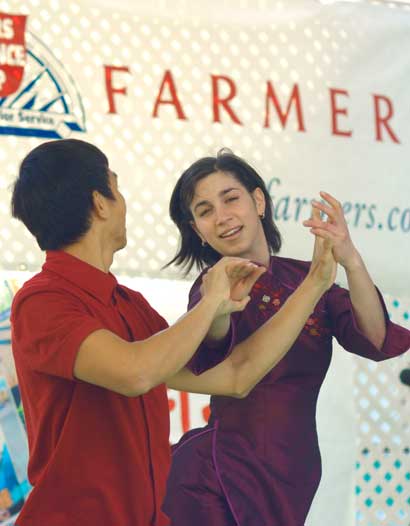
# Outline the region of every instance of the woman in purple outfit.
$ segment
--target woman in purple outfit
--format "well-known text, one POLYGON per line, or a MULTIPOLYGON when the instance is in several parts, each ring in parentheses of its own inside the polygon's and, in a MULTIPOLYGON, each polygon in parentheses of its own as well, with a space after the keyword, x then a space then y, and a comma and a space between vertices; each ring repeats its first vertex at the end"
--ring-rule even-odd
MULTIPOLYGON (((346 270, 349 291, 334 284, 321 298, 292 347, 276 366, 249 392, 240 397, 211 396, 211 419, 206 427, 189 431, 175 447, 164 508, 175 526, 303 526, 321 477, 321 462, 316 429, 315 413, 318 394, 331 360, 333 336, 349 352, 377 361, 400 355, 410 348, 410 332, 389 321, 383 300, 375 287, 357 250, 351 240, 340 203, 330 195, 322 192, 323 204, 314 200, 312 218, 303 223, 315 236, 332 242, 334 259, 346 270), (327 221, 322 220, 319 212, 326 213, 327 221)), ((173 263, 191 268, 195 264, 201 269, 211 266, 223 256, 243 257, 263 265, 268 269, 258 280, 250 293, 251 299, 244 311, 222 316, 215 320, 205 340, 187 366, 197 376, 228 358, 233 346, 244 340, 276 313, 305 277, 309 269, 310 263, 276 256, 281 246, 280 235, 273 221, 270 196, 261 177, 246 162, 229 152, 222 151, 219 156, 200 159, 183 173, 174 190, 170 206, 171 217, 181 233, 181 245, 173 263)), ((201 273, 190 291, 189 309, 201 298, 201 273)), ((249 294, 245 284, 230 291, 238 299, 249 294)))

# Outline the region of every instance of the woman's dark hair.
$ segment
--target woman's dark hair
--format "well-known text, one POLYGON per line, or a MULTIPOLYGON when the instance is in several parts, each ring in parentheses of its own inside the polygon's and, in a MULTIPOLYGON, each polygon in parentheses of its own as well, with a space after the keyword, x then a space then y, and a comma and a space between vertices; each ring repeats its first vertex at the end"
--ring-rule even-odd
POLYGON ((222 256, 207 244, 203 246, 200 238, 194 231, 191 225, 193 218, 190 207, 195 191, 196 184, 202 179, 214 172, 219 171, 229 173, 236 179, 251 193, 257 188, 261 189, 264 195, 266 203, 265 214, 261 220, 268 245, 272 253, 279 252, 281 245, 281 236, 273 220, 271 198, 263 180, 253 168, 242 159, 225 148, 218 153, 217 157, 208 157, 202 158, 192 164, 179 178, 171 196, 169 212, 180 233, 180 244, 177 254, 166 266, 174 264, 184 267, 186 275, 195 264, 200 270, 209 265, 214 265, 222 256))
POLYGON ((94 145, 80 140, 64 139, 44 143, 32 150, 23 160, 20 166, 19 174, 14 184, 11 205, 13 217, 19 219, 35 237, 42 250, 58 250, 78 240, 89 230, 93 203, 93 191, 97 191, 108 198, 115 199, 109 185, 108 162, 107 157, 94 145))

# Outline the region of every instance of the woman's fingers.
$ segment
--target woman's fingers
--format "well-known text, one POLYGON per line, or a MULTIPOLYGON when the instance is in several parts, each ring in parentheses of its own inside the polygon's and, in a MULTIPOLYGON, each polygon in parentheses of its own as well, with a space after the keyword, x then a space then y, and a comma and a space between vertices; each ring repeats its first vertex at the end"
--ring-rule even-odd
POLYGON ((328 232, 336 236, 341 232, 341 229, 335 224, 327 222, 310 219, 303 222, 304 226, 309 227, 311 227, 311 229, 320 229, 328 232))
POLYGON ((314 200, 312 202, 312 209, 319 212, 319 218, 322 219, 320 215, 320 211, 327 215, 328 219, 328 221, 331 220, 332 222, 336 222, 338 218, 338 211, 337 211, 333 208, 321 202, 314 200))
POLYGON ((321 220, 320 211, 316 208, 313 205, 313 200, 312 203, 311 212, 311 216, 310 220, 321 220))
POLYGON ((320 191, 320 196, 327 202, 336 210, 338 211, 342 211, 343 209, 341 204, 335 197, 328 193, 323 191, 320 191))

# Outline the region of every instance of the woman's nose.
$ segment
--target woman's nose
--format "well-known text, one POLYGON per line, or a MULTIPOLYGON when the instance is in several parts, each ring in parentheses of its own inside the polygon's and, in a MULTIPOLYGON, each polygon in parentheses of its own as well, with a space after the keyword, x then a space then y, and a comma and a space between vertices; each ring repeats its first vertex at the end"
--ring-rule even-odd
POLYGON ((216 219, 216 223, 218 224, 222 224, 229 220, 230 216, 229 211, 224 207, 220 207, 216 208, 216 215, 215 213, 216 219))

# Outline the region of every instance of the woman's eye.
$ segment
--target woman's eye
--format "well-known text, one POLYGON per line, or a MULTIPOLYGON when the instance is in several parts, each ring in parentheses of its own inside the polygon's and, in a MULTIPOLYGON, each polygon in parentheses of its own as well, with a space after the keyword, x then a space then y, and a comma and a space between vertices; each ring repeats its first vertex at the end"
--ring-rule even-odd
POLYGON ((226 200, 226 202, 230 202, 233 201, 238 200, 238 198, 236 195, 235 197, 231 197, 226 200))
POLYGON ((206 215, 210 212, 210 209, 206 209, 206 210, 201 211, 199 215, 200 217, 204 217, 206 215))

